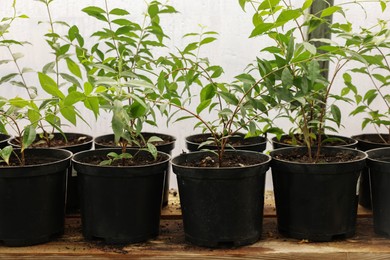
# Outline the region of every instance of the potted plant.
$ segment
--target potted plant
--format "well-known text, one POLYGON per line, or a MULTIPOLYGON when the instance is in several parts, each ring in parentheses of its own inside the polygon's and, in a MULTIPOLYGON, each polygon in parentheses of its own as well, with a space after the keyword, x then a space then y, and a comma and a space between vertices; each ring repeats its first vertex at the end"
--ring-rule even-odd
POLYGON ((153 93, 159 91, 154 87, 151 73, 154 59, 148 48, 155 46, 163 46, 163 40, 166 36, 160 26, 160 16, 166 13, 170 14, 176 12, 172 6, 161 4, 155 1, 147 3, 143 23, 139 24, 132 20, 128 10, 117 8, 109 8, 107 0, 103 8, 96 6, 89 6, 83 9, 86 14, 104 22, 108 26, 100 31, 94 32, 93 36, 99 37, 99 42, 89 51, 78 42, 78 56, 88 73, 88 80, 85 84, 84 92, 96 93, 99 100, 98 105, 100 109, 106 110, 112 113, 111 127, 114 134, 114 143, 120 146, 76 153, 73 159, 74 167, 78 171, 81 200, 81 217, 84 237, 88 239, 101 239, 108 243, 131 243, 143 241, 158 235, 163 189, 170 156, 157 150, 155 143, 163 142, 161 138, 154 136, 145 137, 142 132, 143 125, 154 121, 147 118, 155 116, 151 103, 144 97, 149 93, 153 93))
POLYGON ((36 137, 36 130, 41 122, 45 121, 39 108, 44 101, 35 99, 36 89, 27 86, 24 82, 23 74, 25 70, 19 68, 17 60, 22 54, 12 53, 12 45, 23 45, 23 42, 7 38, 10 26, 17 19, 27 18, 27 15, 17 15, 15 1, 12 6, 13 16, 2 18, 0 26, 0 46, 8 50, 12 54, 13 60, 1 60, 1 64, 14 61, 18 69, 17 73, 6 75, 1 78, 0 83, 6 85, 12 79, 11 84, 25 88, 28 95, 27 98, 17 97, 1 98, 0 119, 2 131, 9 130, 14 130, 15 136, 19 139, 20 149, 16 149, 9 145, 0 150, 0 164, 1 172, 0 176, 1 196, 0 204, 2 209, 0 216, 0 240, 9 246, 26 246, 46 242, 64 232, 66 175, 70 166, 71 152, 59 149, 28 149, 36 137), (22 83, 16 80, 18 76, 22 79, 22 83))
MULTIPOLYGON (((308 0, 299 6, 277 1, 273 2, 265 1, 255 2, 250 1, 254 10, 254 29, 251 36, 263 36, 274 40, 275 44, 262 50, 272 55, 273 59, 259 59, 258 63, 264 75, 270 75, 264 82, 273 87, 278 100, 284 103, 281 115, 287 118, 295 125, 289 133, 302 135, 304 147, 296 147, 276 149, 270 153, 273 159, 271 164, 279 232, 290 237, 318 241, 327 241, 337 238, 351 237, 355 231, 357 207, 357 181, 365 163, 366 154, 360 151, 341 147, 325 148, 323 136, 326 132, 337 132, 336 128, 329 123, 334 122, 336 127, 341 127, 341 112, 336 103, 340 101, 352 102, 343 91, 339 95, 333 91, 335 79, 346 64, 364 52, 364 41, 355 41, 350 22, 328 23, 327 17, 335 13, 345 11, 342 5, 329 6, 317 14, 307 14, 306 10, 315 3, 308 0), (340 43, 323 38, 309 40, 303 32, 311 32, 325 23, 340 43), (325 73, 319 68, 322 61, 333 62, 333 68, 325 73), (326 43, 318 46, 316 42, 326 43), (324 76, 329 73, 329 77, 324 76)), ((241 1, 244 8, 246 1, 241 1)))
POLYGON ((197 245, 209 247, 240 246, 256 242, 262 236, 262 222, 264 199, 265 176, 271 157, 260 152, 231 149, 230 141, 240 132, 245 132, 245 137, 258 136, 272 127, 267 124, 270 120, 265 115, 270 104, 254 97, 268 94, 259 82, 249 81, 254 78, 248 73, 237 76, 235 81, 230 84, 220 82, 219 78, 223 71, 221 66, 211 65, 208 60, 199 55, 201 47, 216 40, 215 36, 216 32, 206 31, 202 28, 200 33, 187 33, 184 38, 190 41, 177 55, 172 53, 168 56, 159 58, 160 64, 166 69, 160 72, 158 87, 164 95, 158 99, 148 97, 161 108, 168 111, 170 122, 182 121, 190 118, 197 120, 194 127, 202 130, 210 136, 199 144, 199 151, 182 154, 173 158, 172 163, 173 171, 177 177, 184 228, 186 240, 197 245), (264 124, 262 129, 255 119, 263 119, 264 124), (189 103, 197 105, 193 111, 189 103))
MULTIPOLYGON (((145 132, 140 132, 142 125, 146 124, 157 127, 156 118, 158 112, 151 104, 147 104, 137 97, 156 91, 152 86, 157 79, 158 69, 156 65, 155 50, 164 48, 166 36, 160 24, 160 14, 176 12, 172 6, 160 6, 153 2, 146 10, 146 14, 141 22, 130 16, 128 11, 118 8, 113 8, 111 13, 106 13, 105 9, 95 6, 84 7, 83 12, 99 21, 104 23, 104 28, 92 33, 92 38, 99 40, 88 50, 84 44, 84 40, 78 41, 76 45, 79 59, 88 73, 89 80, 86 84, 85 92, 98 93, 101 107, 111 109, 113 100, 109 97, 114 88, 107 88, 103 86, 116 85, 119 78, 124 84, 116 88, 117 96, 122 95, 122 99, 128 102, 118 110, 114 110, 115 115, 113 119, 113 131, 121 127, 120 114, 124 112, 134 118, 129 119, 134 126, 134 132, 127 132, 123 134, 113 133, 107 135, 97 136, 94 140, 95 148, 110 147, 121 147, 125 145, 137 148, 141 146, 145 147, 150 137, 155 136, 160 137, 152 143, 158 150, 170 154, 174 148, 176 138, 168 134, 145 132)), ((170 168, 168 167, 166 173, 164 193, 164 206, 168 203, 170 168)), ((77 38, 85 39, 79 34, 77 28, 77 38)))
MULTIPOLYGON (((82 76, 82 72, 79 65, 74 60, 74 55, 71 51, 72 40, 71 36, 62 36, 59 32, 65 30, 67 34, 71 35, 73 28, 64 22, 52 20, 51 5, 53 1, 41 1, 47 11, 49 28, 48 33, 43 36, 53 54, 53 60, 43 66, 42 70, 38 72, 39 88, 34 87, 35 82, 29 82, 27 74, 36 73, 32 68, 21 68, 18 60, 24 56, 22 54, 13 52, 12 45, 17 45, 28 44, 25 42, 6 40, 5 46, 10 55, 13 59, 7 61, 13 62, 18 72, 5 75, 2 79, 3 82, 8 82, 13 85, 25 89, 26 99, 20 98, 11 99, 12 103, 19 108, 25 107, 28 111, 28 116, 30 120, 35 122, 36 127, 32 128, 36 133, 34 142, 29 145, 30 148, 40 147, 53 148, 62 148, 70 151, 74 153, 79 151, 92 149, 92 136, 80 133, 76 133, 64 132, 65 125, 63 118, 75 126, 77 119, 86 122, 77 109, 75 105, 79 102, 89 98, 80 92, 82 76), (29 105, 29 99, 37 99, 38 106, 29 105), (51 97, 43 98, 44 95, 48 95, 51 97)), ((78 209, 77 181, 77 173, 70 168, 67 184, 67 211, 71 212, 78 209)), ((20 138, 17 137, 10 140, 11 144, 16 147, 21 147, 20 138)), ((32 131, 31 136, 35 135, 32 131)))
MULTIPOLYGON (((353 116, 364 115, 361 125, 363 130, 368 126, 372 126, 375 133, 365 133, 353 136, 358 142, 358 149, 365 151, 377 148, 386 147, 390 146, 390 139, 389 116, 388 109, 390 105, 388 101, 389 96, 385 90, 390 83, 390 76, 388 76, 390 69, 388 52, 390 46, 388 24, 384 21, 380 21, 377 25, 369 29, 364 29, 365 33, 361 36, 354 36, 359 37, 367 42, 365 52, 362 56, 362 60, 365 61, 361 67, 353 69, 343 75, 344 81, 346 86, 345 90, 353 94, 356 104, 356 108, 349 114, 353 116), (367 87, 361 88, 360 84, 356 84, 353 79, 353 75, 363 75, 368 77, 371 87, 367 87), (360 93, 363 89, 364 93, 360 93)), ((361 177, 360 182, 359 204, 367 208, 371 208, 371 193, 368 169, 366 168, 361 177)))

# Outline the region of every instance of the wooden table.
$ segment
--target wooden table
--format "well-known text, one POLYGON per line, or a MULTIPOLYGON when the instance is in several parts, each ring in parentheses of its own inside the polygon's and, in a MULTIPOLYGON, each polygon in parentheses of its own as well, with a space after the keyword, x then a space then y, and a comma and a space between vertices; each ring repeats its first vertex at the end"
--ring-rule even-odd
POLYGON ((181 218, 179 198, 175 191, 171 191, 169 205, 162 210, 161 231, 158 237, 147 242, 128 245, 106 245, 100 241, 85 241, 81 234, 81 222, 78 214, 67 216, 65 234, 61 237, 49 243, 28 247, 0 247, 0 257, 17 259, 18 258, 28 259, 35 258, 41 259, 45 257, 60 259, 70 257, 78 259, 138 258, 185 259, 199 258, 204 259, 227 259, 236 257, 250 259, 390 259, 390 239, 383 238, 374 234, 371 215, 369 211, 359 207, 356 235, 350 239, 330 242, 314 243, 286 238, 277 233, 275 211, 272 192, 266 192, 265 213, 262 239, 253 245, 238 248, 212 249, 198 247, 185 242, 181 218))

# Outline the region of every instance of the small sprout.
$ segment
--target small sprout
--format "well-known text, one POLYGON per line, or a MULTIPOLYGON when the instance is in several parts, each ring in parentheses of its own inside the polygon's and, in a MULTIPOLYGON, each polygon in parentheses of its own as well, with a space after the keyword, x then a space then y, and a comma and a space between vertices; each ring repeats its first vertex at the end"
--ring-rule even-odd
POLYGON ((100 166, 103 166, 112 165, 112 164, 114 161, 119 160, 132 159, 133 157, 132 155, 128 153, 124 153, 118 154, 114 152, 111 152, 107 154, 108 160, 105 160, 99 163, 100 166))

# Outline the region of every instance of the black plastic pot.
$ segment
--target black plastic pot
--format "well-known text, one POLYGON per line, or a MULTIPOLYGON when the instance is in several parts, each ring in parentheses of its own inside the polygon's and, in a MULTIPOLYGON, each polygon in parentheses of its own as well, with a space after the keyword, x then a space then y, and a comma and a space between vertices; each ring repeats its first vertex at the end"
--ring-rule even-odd
MULTIPOLYGON (((167 154, 159 152, 165 160, 157 163, 143 166, 131 166, 123 167, 94 165, 83 162, 87 157, 96 156, 105 156, 110 152, 120 153, 120 149, 112 148, 102 149, 82 152, 75 154, 72 160, 75 168, 78 174, 81 202, 81 209, 82 231, 85 238, 89 240, 96 239, 101 239, 108 243, 132 243, 144 241, 159 235, 159 227, 165 171, 169 162, 170 156, 167 154)), ((135 154, 138 150, 129 148, 128 153, 135 154)))
POLYGON ((241 246, 253 243, 260 239, 262 232, 264 197, 265 176, 270 160, 269 156, 257 152, 249 151, 226 151, 226 153, 233 153, 250 158, 260 159, 261 163, 251 166, 228 168, 209 168, 189 167, 181 165, 186 161, 191 161, 200 160, 205 154, 214 155, 206 152, 196 152, 179 155, 172 160, 173 171, 177 176, 180 199, 185 235, 186 240, 197 245, 209 247, 241 246))
MULTIPOLYGON (((245 138, 245 134, 237 134, 237 135, 230 137, 228 143, 233 144, 238 141, 244 141, 244 144, 238 145, 231 145, 237 150, 244 150, 261 152, 265 150, 267 142, 266 138, 261 136, 245 138)), ((187 149, 191 152, 198 151, 204 149, 213 150, 217 149, 215 145, 205 145, 198 149, 199 145, 210 137, 211 137, 211 134, 197 134, 188 136, 185 140, 187 149), (198 141, 202 139, 204 141, 198 141)), ((226 149, 229 149, 228 145, 226 149)))
MULTIPOLYGON (((357 148, 362 151, 367 151, 373 149, 385 147, 390 147, 390 144, 384 143, 381 139, 378 134, 362 134, 360 135, 352 136, 352 138, 358 141, 357 148)), ((359 204, 368 209, 372 209, 371 198, 371 191, 369 177, 369 172, 367 166, 363 171, 360 178, 359 185, 359 204)), ((381 134, 382 137, 388 139, 390 135, 386 134, 381 134)))
POLYGON ((0 149, 1 149, 8 145, 8 142, 11 137, 11 136, 5 134, 1 134, 0 132, 0 149))
MULTIPOLYGON (((71 167, 69 170, 67 177, 67 186, 66 184, 67 189, 66 202, 66 212, 71 213, 79 211, 80 207, 80 200, 78 190, 77 172, 71 167)), ((65 132, 64 134, 67 140, 74 140, 80 138, 84 138, 83 143, 72 145, 51 147, 51 148, 64 149, 69 151, 75 154, 76 153, 82 151, 91 150, 93 142, 93 137, 89 135, 78 133, 71 133, 65 132)), ((63 134, 59 133, 54 133, 54 139, 59 140, 64 140, 63 134)), ((9 141, 13 146, 18 147, 13 138, 9 141)), ((39 137, 37 134, 37 141, 39 137)))
MULTIPOLYGON (((164 140, 170 140, 170 142, 165 144, 160 145, 156 145, 157 150, 168 154, 171 155, 173 148, 174 150, 176 138, 173 136, 159 133, 143 132, 142 134, 146 140, 152 136, 157 136, 163 139, 164 140)), ((94 138, 94 143, 95 149, 110 148, 117 147, 114 143, 114 135, 112 134, 109 134, 100 136, 94 138), (107 143, 110 143, 111 141, 112 145, 108 145, 107 143)), ((170 174, 170 166, 168 163, 164 184, 163 202, 163 206, 166 206, 168 203, 169 192, 170 174)))
POLYGON ((65 150, 53 149, 26 149, 25 154, 26 158, 33 156, 40 158, 52 159, 53 162, 36 165, 23 166, 17 167, 0 167, 0 205, 1 209, 0 214, 0 239, 6 246, 25 246, 47 242, 54 237, 63 234, 64 230, 66 174, 70 166, 71 152, 65 150))
POLYGON ((369 168, 369 177, 371 185, 372 202, 373 218, 374 229, 375 233, 388 237, 390 237, 390 168, 390 147, 385 148, 380 148, 367 151, 368 157, 367 164, 369 168))
MULTIPOLYGON (((352 148, 356 148, 358 142, 352 138, 342 136, 334 135, 326 135, 327 138, 337 138, 342 140, 346 143, 341 143, 338 145, 331 145, 334 147, 339 147, 352 148)), ((274 149, 284 148, 291 147, 297 147, 297 145, 289 144, 284 141, 292 138, 288 135, 283 135, 279 141, 276 136, 271 139, 272 143, 274 149)), ((326 142, 325 144, 324 142, 324 146, 327 146, 326 142)), ((325 138, 325 136, 324 137, 322 138, 325 138)))
POLYGON ((288 154, 307 154, 307 148, 303 147, 293 147, 291 148, 283 148, 272 151, 271 155, 273 159, 271 164, 276 208, 278 225, 278 229, 280 233, 286 236, 298 239, 306 239, 312 241, 330 241, 334 239, 347 238, 353 236, 355 232, 357 209, 358 196, 357 191, 357 183, 359 176, 365 165, 366 154, 355 149, 332 147, 323 147, 322 152, 332 155, 340 152, 347 153, 358 156, 359 159, 350 162, 328 163, 303 163, 287 161, 279 159, 282 156, 288 154))

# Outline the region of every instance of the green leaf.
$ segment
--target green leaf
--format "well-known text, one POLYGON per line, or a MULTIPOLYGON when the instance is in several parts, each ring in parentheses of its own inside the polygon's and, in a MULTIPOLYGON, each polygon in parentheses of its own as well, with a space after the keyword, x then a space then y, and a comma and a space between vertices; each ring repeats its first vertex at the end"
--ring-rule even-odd
POLYGON ((250 38, 260 35, 261 35, 266 32, 267 32, 274 27, 274 23, 262 23, 255 27, 255 28, 251 33, 250 38))
POLYGON ((79 91, 74 91, 70 93, 69 94, 69 95, 65 97, 64 101, 64 105, 66 106, 70 106, 75 104, 79 102, 79 101, 83 101, 86 97, 85 97, 84 93, 78 92, 79 91))
POLYGON ((148 142, 147 145, 147 149, 156 161, 158 153, 157 149, 153 144, 148 142))
POLYGON ((317 51, 316 47, 308 42, 303 42, 303 44, 304 48, 312 54, 314 55, 318 52, 317 51))
POLYGON ((112 9, 109 13, 110 14, 122 16, 131 14, 129 12, 123 9, 117 8, 112 9))
POLYGON ((239 0, 239 3, 243 11, 245 11, 245 5, 247 1, 248 0, 239 0))
POLYGON ((250 74, 246 74, 245 73, 241 74, 235 77, 235 78, 244 83, 248 83, 248 84, 252 85, 256 83, 256 81, 250 74))
POLYGON ((207 100, 202 101, 197 107, 196 110, 198 115, 199 114, 203 111, 203 110, 209 106, 212 100, 211 99, 207 99, 207 100))
POLYGON ((197 42, 193 42, 193 43, 188 44, 183 51, 184 55, 186 53, 188 53, 198 48, 198 44, 197 42))
POLYGON ((159 11, 159 7, 158 6, 156 3, 152 3, 149 7, 148 9, 148 13, 151 18, 153 18, 157 15, 159 11))
POLYGON ((372 104, 371 103, 376 97, 377 96, 376 89, 372 89, 368 91, 367 91, 365 95, 364 96, 363 100, 367 102, 368 105, 372 104))
POLYGON ((293 82, 294 78, 289 69, 288 68, 284 68, 282 72, 282 78, 281 76, 282 83, 284 87, 289 87, 293 85, 293 82))
POLYGON ((276 21, 279 27, 280 26, 292 20, 296 19, 302 15, 300 10, 299 9, 293 10, 287 9, 289 10, 283 10, 278 17, 276 21))
POLYGON ((338 11, 342 10, 343 9, 339 6, 331 6, 323 10, 320 16, 321 18, 329 16, 338 11))
POLYGON ((105 11, 99 7, 94 6, 90 6, 83 9, 82 10, 82 11, 91 16, 103 21, 107 22, 107 18, 102 14, 105 14, 105 11))
POLYGON ((41 116, 39 112, 35 110, 31 109, 28 109, 27 115, 29 119, 29 120, 34 127, 36 127, 41 118, 41 116))
POLYGON ((9 99, 8 101, 10 104, 11 105, 19 108, 23 108, 29 106, 30 102, 24 99, 19 97, 14 97, 16 98, 9 99))
POLYGON ((386 1, 385 0, 381 0, 380 3, 382 11, 383 13, 387 7, 386 1))
POLYGON ((340 127, 341 119, 341 112, 339 108, 339 106, 338 108, 335 104, 331 105, 331 113, 333 118, 336 123, 337 123, 338 127, 340 127))
POLYGON ((93 87, 91 83, 89 82, 85 82, 84 85, 84 92, 86 96, 87 94, 87 96, 92 93, 93 89, 93 87))
POLYGON ((199 46, 203 46, 202 45, 210 43, 218 39, 214 37, 207 37, 202 40, 201 41, 199 44, 199 46))
POLYGON ((0 80, 0 84, 5 83, 3 82, 7 82, 12 79, 18 75, 17 73, 13 73, 9 74, 5 76, 3 76, 0 80))
POLYGON ((34 126, 33 125, 29 125, 24 128, 24 129, 22 141, 22 145, 21 150, 24 151, 24 149, 28 148, 35 140, 36 136, 36 130, 34 126))
POLYGON ((8 166, 9 164, 9 160, 11 155, 13 151, 13 147, 10 145, 8 146, 7 146, 2 149, 0 149, 0 156, 4 161, 8 166))
POLYGON ((115 139, 115 143, 118 143, 123 132, 124 128, 123 116, 122 115, 123 111, 123 107, 121 102, 117 100, 115 100, 114 103, 113 115, 111 123, 112 125, 112 129, 114 133, 115 139))
POLYGON ((215 95, 216 93, 216 89, 213 84, 209 84, 203 88, 202 89, 200 93, 200 100, 201 102, 212 99, 215 95))
POLYGON ((311 7, 311 6, 313 2, 313 0, 307 0, 303 3, 302 8, 302 10, 306 10, 307 8, 311 7))
POLYGON ((239 102, 236 96, 228 92, 219 92, 219 94, 228 104, 237 105, 238 105, 238 101, 239 102))
POLYGON ((73 106, 71 106, 61 105, 61 102, 60 104, 60 112, 63 117, 74 125, 76 125, 76 112, 73 106))
POLYGON ((80 68, 72 59, 68 58, 66 60, 67 66, 69 70, 71 73, 79 78, 82 78, 82 76, 80 68))
POLYGON ((88 97, 84 100, 84 104, 86 108, 91 110, 94 114, 94 115, 97 120, 99 113, 99 99, 96 97, 88 97))
POLYGON ((68 32, 68 36, 70 41, 73 41, 79 33, 79 30, 77 26, 73 25, 73 26, 69 28, 68 32))
POLYGON ((149 143, 153 143, 161 142, 165 141, 161 138, 157 136, 152 136, 150 137, 149 137, 147 141, 149 143))
POLYGON ((359 106, 351 112, 350 115, 356 115, 358 114, 366 111, 366 106, 359 106))
POLYGON ((63 99, 65 98, 64 94, 60 91, 56 83, 52 78, 47 75, 40 72, 38 72, 38 75, 40 83, 45 92, 53 96, 59 97, 59 98, 63 99))

